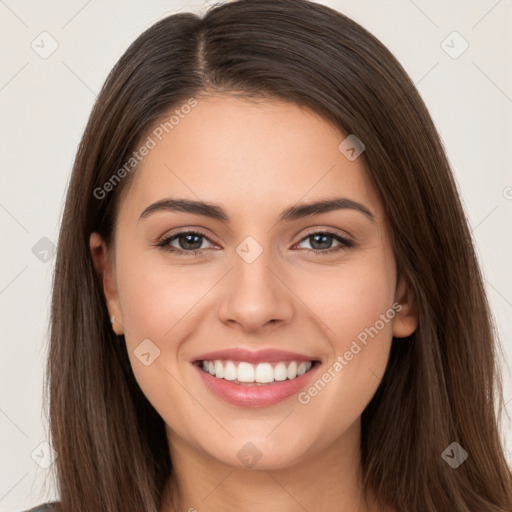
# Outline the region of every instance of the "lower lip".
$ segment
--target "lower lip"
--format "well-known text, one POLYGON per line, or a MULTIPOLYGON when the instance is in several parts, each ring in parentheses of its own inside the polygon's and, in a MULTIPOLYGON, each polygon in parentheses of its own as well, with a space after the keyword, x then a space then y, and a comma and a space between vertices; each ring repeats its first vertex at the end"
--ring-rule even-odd
POLYGON ((316 361, 312 366, 309 371, 298 377, 281 381, 274 381, 273 383, 259 386, 255 384, 251 385, 234 383, 225 379, 217 378, 206 372, 199 367, 197 363, 194 365, 207 387, 218 396, 233 405, 249 407, 261 407, 276 404, 300 392, 311 378, 321 364, 316 361))

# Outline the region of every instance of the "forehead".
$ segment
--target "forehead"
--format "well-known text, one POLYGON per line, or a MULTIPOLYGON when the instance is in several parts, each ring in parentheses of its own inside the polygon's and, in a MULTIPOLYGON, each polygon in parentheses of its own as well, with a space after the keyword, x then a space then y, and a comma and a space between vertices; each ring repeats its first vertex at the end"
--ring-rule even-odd
MULTIPOLYGON (((161 125, 149 133, 153 146, 137 168, 135 178, 121 206, 120 215, 138 216, 148 204, 170 196, 201 200, 223 205, 225 210, 237 215, 261 215, 263 211, 272 216, 291 204, 341 196, 364 202, 379 216, 380 204, 367 175, 361 158, 350 161, 338 147, 347 135, 311 110, 284 101, 268 100, 251 101, 226 95, 198 99, 196 106, 174 117, 173 124, 161 125)), ((167 121, 179 106, 170 111, 167 121)))

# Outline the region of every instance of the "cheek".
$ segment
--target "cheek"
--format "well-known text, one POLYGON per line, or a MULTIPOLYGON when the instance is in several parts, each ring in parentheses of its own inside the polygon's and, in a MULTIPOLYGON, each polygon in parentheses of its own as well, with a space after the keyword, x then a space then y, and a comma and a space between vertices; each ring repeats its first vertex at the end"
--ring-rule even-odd
POLYGON ((180 343, 187 335, 196 310, 201 309, 193 307, 208 290, 206 276, 202 279, 191 278, 191 269, 174 267, 170 269, 168 265, 155 264, 154 259, 147 255, 118 262, 118 282, 125 333, 127 351, 135 378, 147 399, 164 418, 173 418, 176 410, 180 410, 179 424, 184 425, 194 421, 193 414, 195 404, 179 383, 182 379, 178 367, 180 355, 180 343))
POLYGON ((172 338, 174 328, 188 314, 193 315, 193 307, 207 290, 208 278, 186 266, 180 267, 176 265, 172 268, 168 265, 155 262, 155 258, 147 255, 136 259, 119 263, 118 269, 119 292, 121 303, 124 323, 130 338, 133 342, 147 338, 160 340, 172 338))
POLYGON ((310 412, 321 416, 322 412, 334 408, 343 413, 330 419, 336 423, 357 418, 364 409, 377 389, 386 367, 392 340, 392 325, 397 311, 394 302, 395 283, 394 260, 382 257, 359 261, 360 265, 349 265, 340 268, 327 279, 320 277, 316 279, 314 287, 304 288, 299 293, 306 297, 308 306, 317 314, 330 350, 329 358, 311 388, 305 390, 300 402, 311 406, 310 412))
POLYGON ((126 246, 120 249, 117 267, 117 285, 123 319, 125 339, 128 354, 135 377, 147 397, 154 403, 165 388, 171 392, 176 384, 170 373, 174 375, 179 354, 179 343, 172 340, 178 340, 184 326, 193 315, 194 310, 193 305, 199 301, 204 286, 199 286, 192 280, 190 269, 187 274, 183 270, 173 269, 155 262, 155 258, 143 253, 136 255, 136 251, 126 246))
MULTIPOLYGON (((373 257, 361 258, 353 264, 341 265, 328 271, 318 272, 313 280, 310 275, 304 278, 298 291, 298 295, 305 298, 305 301, 317 315, 324 326, 325 331, 332 344, 339 352, 344 350, 347 342, 356 337, 367 328, 372 327, 388 309, 392 307, 394 301, 395 285, 395 274, 393 268, 393 262, 388 262, 384 255, 373 257)), ((391 334, 391 322, 387 322, 382 326, 380 321, 378 326, 384 337, 391 334)))

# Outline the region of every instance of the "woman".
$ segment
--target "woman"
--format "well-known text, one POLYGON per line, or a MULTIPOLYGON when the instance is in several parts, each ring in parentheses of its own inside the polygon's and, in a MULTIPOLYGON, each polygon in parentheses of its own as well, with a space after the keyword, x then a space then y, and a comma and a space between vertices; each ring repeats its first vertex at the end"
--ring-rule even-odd
POLYGON ((162 19, 138 38, 116 64, 99 95, 78 150, 61 227, 54 281, 48 379, 50 425, 61 501, 50 507, 56 511, 231 511, 296 510, 472 512, 512 510, 511 474, 498 435, 498 409, 503 402, 490 314, 468 226, 441 142, 424 104, 407 74, 388 50, 363 28, 335 10, 304 0, 241 0, 214 7, 201 18, 184 12, 162 19))

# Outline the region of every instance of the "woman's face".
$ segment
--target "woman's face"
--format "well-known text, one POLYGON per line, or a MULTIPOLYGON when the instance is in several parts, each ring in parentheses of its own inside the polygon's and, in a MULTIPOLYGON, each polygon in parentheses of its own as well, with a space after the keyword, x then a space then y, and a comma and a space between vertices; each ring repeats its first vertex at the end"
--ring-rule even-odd
POLYGON ((319 116, 288 102, 253 102, 224 95, 201 100, 172 127, 149 134, 155 143, 142 160, 136 179, 120 205, 114 243, 107 260, 99 235, 91 236, 91 251, 103 276, 108 308, 117 333, 124 333, 133 372, 144 394, 166 422, 170 445, 185 445, 207 458, 237 467, 284 468, 319 454, 335 445, 358 449, 359 417, 375 392, 386 369, 392 336, 403 337, 412 333, 416 326, 406 282, 397 282, 395 260, 381 202, 366 176, 361 158, 351 148, 344 135, 319 116), (205 207, 188 212, 183 208, 147 207, 167 199, 215 204, 215 215, 205 207), (306 204, 339 199, 338 207, 319 211, 301 209, 306 204), (209 375, 196 361, 207 357, 228 379, 209 375), (312 361, 311 369, 295 379, 293 361, 312 361), (210 352, 243 348, 248 354, 206 354, 210 352), (255 379, 279 379, 262 385, 247 382, 255 379), (261 354, 263 350, 288 352, 261 354))

